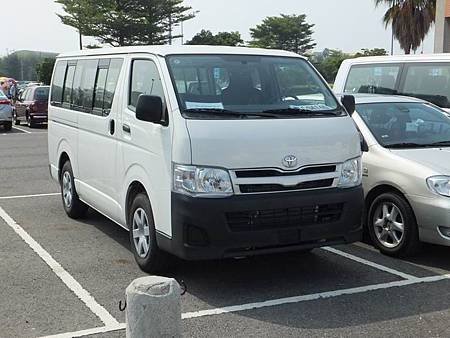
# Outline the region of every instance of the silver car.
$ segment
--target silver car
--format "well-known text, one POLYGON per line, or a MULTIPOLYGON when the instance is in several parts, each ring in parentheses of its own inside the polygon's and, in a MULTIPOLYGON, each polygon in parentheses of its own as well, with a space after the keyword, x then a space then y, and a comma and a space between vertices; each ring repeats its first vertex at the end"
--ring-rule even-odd
POLYGON ((10 131, 12 128, 12 107, 10 101, 4 93, 0 90, 0 126, 3 126, 6 131, 10 131))
POLYGON ((416 253, 420 247, 420 242, 425 242, 450 246, 450 117, 435 105, 421 100, 407 97, 369 95, 356 95, 356 110, 353 117, 363 137, 364 152, 363 157, 363 180, 366 202, 366 229, 375 246, 385 254, 393 256, 404 256, 416 253))

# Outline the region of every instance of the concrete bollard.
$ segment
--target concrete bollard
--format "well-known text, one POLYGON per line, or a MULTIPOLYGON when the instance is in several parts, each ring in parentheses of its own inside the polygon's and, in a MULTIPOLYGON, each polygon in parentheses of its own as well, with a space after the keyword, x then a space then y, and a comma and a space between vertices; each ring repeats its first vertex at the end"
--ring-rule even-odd
POLYGON ((127 287, 126 292, 127 305, 126 310, 126 338, 132 338, 174 337, 182 337, 181 314, 180 287, 175 279, 156 276, 149 276, 136 279, 127 287))

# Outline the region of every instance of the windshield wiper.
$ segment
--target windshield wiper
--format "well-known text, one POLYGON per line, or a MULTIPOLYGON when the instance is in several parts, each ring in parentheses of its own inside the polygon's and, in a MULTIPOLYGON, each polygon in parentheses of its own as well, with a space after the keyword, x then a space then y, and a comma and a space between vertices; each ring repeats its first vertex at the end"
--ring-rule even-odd
POLYGON ((199 113, 212 114, 218 116, 228 115, 229 116, 235 116, 243 118, 246 118, 250 116, 253 116, 269 118, 276 118, 280 117, 276 114, 274 114, 267 112, 239 112, 225 109, 217 108, 192 108, 190 109, 185 109, 184 112, 191 113, 199 113))
POLYGON ((436 142, 429 144, 426 145, 428 146, 450 146, 450 141, 439 141, 441 142, 436 142))
POLYGON ((414 148, 423 147, 427 147, 427 145, 426 144, 422 144, 410 142, 404 142, 402 143, 396 143, 385 145, 386 148, 398 149, 399 148, 414 148))
POLYGON ((331 115, 338 116, 339 112, 335 110, 327 111, 313 110, 309 109, 297 108, 288 107, 290 108, 286 108, 272 109, 263 111, 263 113, 268 113, 282 115, 300 115, 319 116, 326 116, 331 115))

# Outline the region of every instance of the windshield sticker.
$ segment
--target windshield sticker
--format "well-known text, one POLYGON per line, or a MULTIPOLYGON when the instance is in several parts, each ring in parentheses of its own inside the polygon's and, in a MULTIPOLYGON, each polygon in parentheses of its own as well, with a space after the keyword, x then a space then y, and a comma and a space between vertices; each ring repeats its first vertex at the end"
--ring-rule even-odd
POLYGON ((309 105, 289 105, 289 108, 294 109, 302 109, 316 111, 320 111, 333 109, 328 106, 324 104, 311 104, 309 105))
POLYGON ((220 102, 191 102, 185 101, 186 109, 224 109, 224 107, 222 103, 220 102))

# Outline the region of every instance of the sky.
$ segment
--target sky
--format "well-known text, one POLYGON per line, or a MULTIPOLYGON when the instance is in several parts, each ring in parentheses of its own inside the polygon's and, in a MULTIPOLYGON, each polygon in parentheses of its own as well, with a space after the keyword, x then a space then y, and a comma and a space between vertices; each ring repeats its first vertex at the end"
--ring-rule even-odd
MULTIPOLYGON (((314 51, 320 51, 326 48, 337 49, 347 52, 356 52, 363 48, 384 48, 390 51, 391 30, 385 29, 382 19, 385 7, 374 8, 374 0, 189 0, 185 0, 185 5, 191 6, 194 10, 199 11, 195 18, 184 23, 184 32, 186 41, 202 29, 208 29, 215 33, 222 31, 240 31, 245 41, 250 40, 249 29, 257 25, 267 16, 277 16, 281 14, 306 14, 308 23, 315 24, 313 38, 317 44, 314 51)), ((0 9, 0 22, 5 23, 15 29, 4 29, 1 40, 0 55, 4 55, 15 50, 30 50, 60 52, 72 51, 78 49, 78 34, 74 29, 62 24, 56 13, 62 13, 61 7, 52 0, 17 0, 11 1, 1 0, 0 9)), ((423 47, 424 53, 431 53, 433 49, 433 31, 427 38, 423 47)), ((397 43, 394 49, 394 53, 398 54, 402 53, 397 43)), ((95 42, 92 38, 85 38, 84 44, 95 42)), ((181 39, 173 43, 181 45, 181 39)), ((182 29, 178 26, 175 30, 182 29)), ((422 51, 421 47, 418 52, 422 51)))

